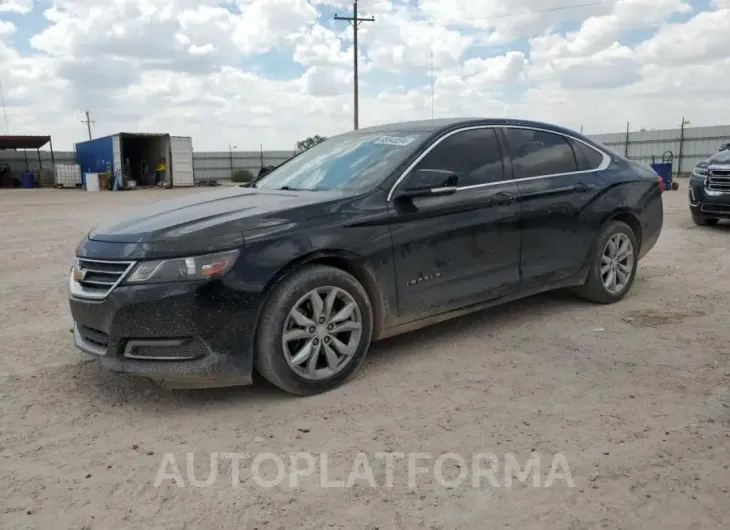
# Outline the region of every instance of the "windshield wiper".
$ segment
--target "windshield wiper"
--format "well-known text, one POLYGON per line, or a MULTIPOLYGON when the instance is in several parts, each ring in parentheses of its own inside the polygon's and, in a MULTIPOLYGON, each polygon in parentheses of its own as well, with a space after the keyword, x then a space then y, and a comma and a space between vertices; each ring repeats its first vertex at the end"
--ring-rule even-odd
POLYGON ((278 188, 278 190, 289 191, 312 191, 314 190, 303 188, 299 188, 287 186, 283 186, 280 188, 278 188))

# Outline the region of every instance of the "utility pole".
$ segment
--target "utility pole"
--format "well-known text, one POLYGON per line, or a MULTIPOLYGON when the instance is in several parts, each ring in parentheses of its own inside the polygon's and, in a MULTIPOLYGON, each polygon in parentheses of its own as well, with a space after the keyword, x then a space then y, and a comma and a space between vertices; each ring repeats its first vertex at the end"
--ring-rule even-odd
POLYGON ((340 17, 337 13, 334 17, 335 20, 347 21, 353 27, 353 39, 354 69, 354 128, 356 131, 359 127, 359 120, 358 118, 359 112, 358 73, 358 27, 363 22, 373 22, 375 21, 374 17, 364 18, 358 18, 357 4, 357 0, 355 0, 353 4, 353 17, 340 17))
POLYGON ((684 132, 685 126, 691 123, 682 116, 682 120, 680 129, 679 148, 677 160, 678 160, 677 165, 677 175, 678 177, 682 170, 682 164, 684 141, 684 132))
POLYGON ((91 123, 95 123, 95 121, 90 120, 90 115, 89 111, 85 111, 86 120, 82 120, 81 122, 87 125, 89 140, 93 140, 92 139, 91 123))
POLYGON ((234 168, 232 151, 238 147, 229 143, 229 156, 230 172, 230 176, 231 180, 233 178, 234 168))
POLYGON ((0 81, 0 97, 2 104, 3 111, 5 123, 6 133, 9 137, 10 134, 9 129, 9 124, 6 107, 5 100, 3 85, 1 79, 0 81))
POLYGON ((435 94, 434 83, 434 65, 433 48, 431 45, 430 52, 430 66, 431 88, 431 119, 434 119, 434 98, 435 94))

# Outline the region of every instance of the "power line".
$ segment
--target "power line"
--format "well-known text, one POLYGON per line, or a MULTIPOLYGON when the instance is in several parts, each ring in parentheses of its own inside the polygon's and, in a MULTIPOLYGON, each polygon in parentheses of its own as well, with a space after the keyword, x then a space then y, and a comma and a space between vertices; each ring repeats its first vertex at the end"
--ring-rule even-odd
POLYGON ((529 10, 524 10, 519 12, 515 12, 482 17, 471 17, 468 19, 449 19, 435 21, 441 24, 451 24, 468 23, 474 21, 500 19, 528 15, 552 12, 568 10, 589 7, 595 7, 605 5, 615 4, 620 0, 598 0, 600 1, 586 2, 586 3, 529 10))
POLYGON ((337 13, 334 17, 335 20, 347 21, 353 27, 353 35, 354 75, 354 128, 356 131, 359 127, 359 98, 358 85, 359 81, 358 74, 358 27, 363 22, 373 22, 375 21, 374 17, 364 18, 358 18, 357 5, 357 0, 355 0, 353 4, 353 17, 340 17, 337 13))
POLYGON ((90 119, 90 115, 89 111, 85 111, 86 120, 81 120, 81 123, 83 123, 87 125, 89 140, 92 140, 92 137, 91 124, 96 122, 90 119))

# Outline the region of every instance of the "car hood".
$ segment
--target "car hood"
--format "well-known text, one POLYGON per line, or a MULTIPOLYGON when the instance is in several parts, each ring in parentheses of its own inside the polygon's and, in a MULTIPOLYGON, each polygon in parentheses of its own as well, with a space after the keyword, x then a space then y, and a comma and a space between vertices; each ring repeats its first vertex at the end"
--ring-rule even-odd
POLYGON ((338 201, 345 196, 343 192, 261 190, 235 186, 210 192, 196 193, 180 198, 158 202, 97 227, 90 232, 88 238, 95 241, 115 243, 165 243, 169 245, 194 240, 211 242, 216 239, 233 241, 247 231, 301 221, 330 214, 337 210, 338 201))
POLYGON ((730 165, 730 149, 726 149, 728 150, 721 151, 715 154, 707 160, 708 165, 717 164, 730 165))

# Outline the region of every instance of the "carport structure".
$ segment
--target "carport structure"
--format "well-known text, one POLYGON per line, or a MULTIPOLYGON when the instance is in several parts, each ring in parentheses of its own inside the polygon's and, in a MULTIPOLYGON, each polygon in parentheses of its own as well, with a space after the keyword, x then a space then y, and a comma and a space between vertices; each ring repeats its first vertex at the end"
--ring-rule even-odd
POLYGON ((8 150, 15 151, 21 150, 25 153, 26 170, 28 170, 28 150, 36 150, 39 164, 39 167, 42 167, 40 148, 45 146, 46 144, 50 144, 50 148, 52 164, 55 163, 54 158, 52 142, 50 136, 27 135, 29 136, 0 136, 0 151, 8 150))
POLYGON ((18 180, 15 175, 22 172, 30 172, 29 151, 35 150, 38 162, 39 171, 43 168, 43 164, 40 149, 50 143, 51 167, 55 165, 54 155, 51 136, 27 135, 22 136, 0 136, 0 187, 14 187, 13 182, 18 180), (15 153, 23 151, 23 160, 16 156, 11 156, 6 153, 15 153), (21 161, 24 160, 24 169, 21 161))

